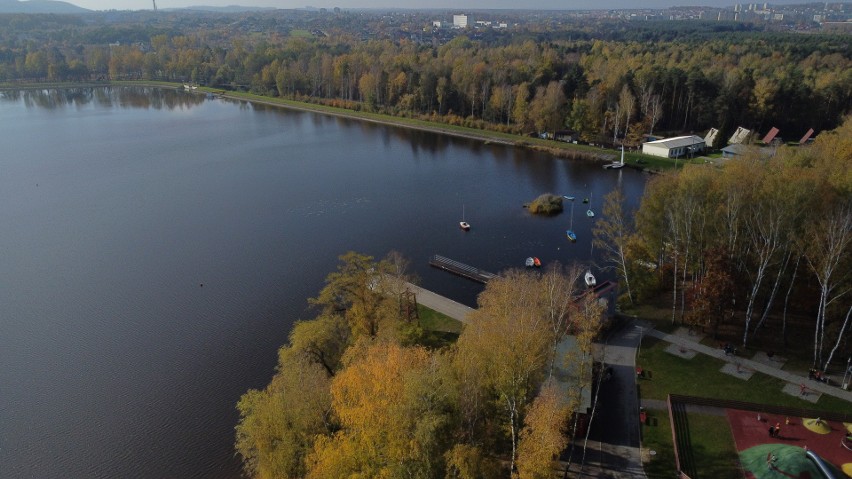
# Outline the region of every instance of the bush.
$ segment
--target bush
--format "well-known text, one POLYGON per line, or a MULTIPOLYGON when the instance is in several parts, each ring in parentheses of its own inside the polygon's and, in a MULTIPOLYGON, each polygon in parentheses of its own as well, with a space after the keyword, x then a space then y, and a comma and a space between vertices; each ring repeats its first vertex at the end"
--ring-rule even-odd
POLYGON ((563 200, 561 196, 548 193, 541 195, 529 204, 528 208, 531 213, 545 215, 554 215, 563 211, 563 200))

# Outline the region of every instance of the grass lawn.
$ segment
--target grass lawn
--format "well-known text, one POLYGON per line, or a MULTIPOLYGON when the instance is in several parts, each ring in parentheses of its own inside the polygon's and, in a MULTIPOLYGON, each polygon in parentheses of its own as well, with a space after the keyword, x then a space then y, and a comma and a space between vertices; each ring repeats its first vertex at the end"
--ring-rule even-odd
POLYGON ((420 320, 420 325, 424 332, 422 342, 424 346, 435 348, 439 348, 454 343, 463 329, 462 323, 443 314, 426 307, 422 305, 418 304, 418 312, 420 320))
POLYGON ((648 424, 641 425, 642 443, 643 448, 656 453, 650 457, 650 462, 644 464, 644 469, 647 476, 652 479, 660 478, 671 479, 672 473, 675 469, 675 462, 672 437, 667 412, 662 410, 647 410, 648 424))
POLYGON ((701 414, 689 414, 687 420, 694 460, 698 478, 732 479, 742 479, 742 473, 738 465, 738 455, 728 421, 724 417, 701 414))
POLYGON ((650 379, 639 379, 639 389, 641 397, 664 400, 671 393, 723 399, 730 399, 765 404, 823 410, 837 412, 847 412, 850 407, 849 402, 826 395, 822 396, 816 404, 780 392, 786 382, 779 379, 756 372, 747 382, 718 371, 724 365, 724 361, 699 354, 688 360, 664 352, 669 343, 645 336, 636 363, 651 373, 650 379))
MULTIPOLYGON (((718 416, 699 414, 689 414, 687 420, 697 475, 699 478, 742 479, 742 474, 738 467, 738 457, 728 421, 718 416)), ((669 418, 665 410, 648 410, 647 414, 649 419, 647 424, 642 425, 642 449, 655 452, 644 465, 645 474, 651 479, 660 478, 670 479, 675 468, 675 462, 669 418)))

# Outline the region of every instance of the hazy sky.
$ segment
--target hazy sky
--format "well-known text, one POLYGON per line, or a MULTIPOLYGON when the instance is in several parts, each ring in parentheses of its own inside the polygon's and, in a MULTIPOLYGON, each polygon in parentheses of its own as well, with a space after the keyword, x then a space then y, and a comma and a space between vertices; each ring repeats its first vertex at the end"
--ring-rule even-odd
MULTIPOLYGON (((736 0, 532 0, 521 2, 513 0, 327 0, 157 0, 157 8, 175 8, 200 5, 213 6, 241 5, 246 6, 258 6, 282 8, 302 8, 307 6, 331 8, 335 7, 348 8, 436 8, 462 11, 466 9, 597 9, 622 8, 663 8, 675 5, 700 5, 718 7, 730 6, 736 3, 750 3, 736 0)), ((152 8, 152 0, 64 0, 82 7, 94 10, 116 9, 123 10, 146 10, 152 8)), ((776 1, 770 3, 790 3, 776 1)))

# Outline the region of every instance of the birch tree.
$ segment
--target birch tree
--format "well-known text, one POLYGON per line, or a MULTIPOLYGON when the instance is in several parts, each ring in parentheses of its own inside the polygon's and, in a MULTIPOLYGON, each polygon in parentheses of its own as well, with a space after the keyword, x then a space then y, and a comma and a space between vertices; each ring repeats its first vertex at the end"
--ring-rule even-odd
MULTIPOLYGON (((852 207, 847 204, 833 210, 823 219, 816 221, 811 228, 812 239, 807 242, 804 251, 804 256, 808 265, 815 275, 820 287, 817 316, 815 324, 813 345, 814 349, 813 366, 817 366, 822 362, 825 331, 826 311, 831 302, 844 295, 847 291, 843 291, 836 295, 832 294, 842 279, 836 276, 838 272, 843 276, 849 273, 838 268, 852 238, 852 207)), ((828 365, 827 361, 824 366, 828 365)))
POLYGON ((593 243, 595 247, 603 250, 606 260, 610 264, 606 269, 616 269, 620 282, 623 282, 629 302, 633 304, 633 297, 630 287, 630 271, 627 250, 627 245, 632 231, 624 206, 624 196, 620 189, 615 189, 604 197, 603 216, 596 221, 593 230, 594 238, 593 243))
POLYGON ((510 472, 514 471, 520 427, 527 408, 542 381, 547 363, 552 337, 542 303, 537 281, 530 274, 511 269, 501 277, 491 281, 479 297, 479 308, 469 316, 469 323, 460 336, 458 342, 458 354, 463 358, 467 357, 478 360, 484 371, 484 380, 496 403, 503 412, 503 423, 511 444, 511 452, 509 460, 510 472))

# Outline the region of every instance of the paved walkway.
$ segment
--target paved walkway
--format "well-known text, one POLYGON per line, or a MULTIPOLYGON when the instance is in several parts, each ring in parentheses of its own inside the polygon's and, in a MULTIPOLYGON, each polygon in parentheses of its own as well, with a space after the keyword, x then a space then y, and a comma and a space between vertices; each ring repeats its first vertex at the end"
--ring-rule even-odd
POLYGON ((415 294, 417 302, 422 305, 466 324, 468 323, 467 317, 474 309, 433 292, 422 288, 407 282, 407 287, 415 294))
POLYGON ((646 329, 644 334, 661 339, 670 343, 734 364, 738 364, 743 368, 769 375, 783 380, 798 386, 804 384, 808 390, 832 396, 852 402, 852 391, 846 391, 838 387, 830 385, 803 377, 760 362, 733 355, 726 355, 722 349, 704 345, 683 336, 664 333, 653 329, 646 329))

